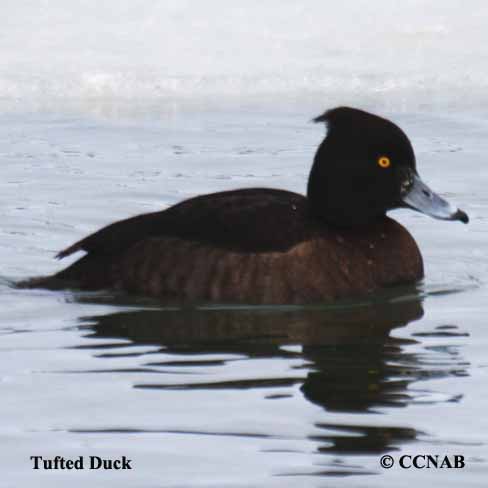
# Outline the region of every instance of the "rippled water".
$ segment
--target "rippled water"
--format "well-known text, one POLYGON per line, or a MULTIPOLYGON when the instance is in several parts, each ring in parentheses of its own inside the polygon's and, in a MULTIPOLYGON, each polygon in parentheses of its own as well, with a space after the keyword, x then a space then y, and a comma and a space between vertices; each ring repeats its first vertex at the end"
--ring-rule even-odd
POLYGON ((0 115, 1 180, 0 381, 1 486, 85 486, 88 481, 102 486, 227 487, 362 486, 484 486, 488 471, 486 442, 488 427, 486 299, 488 278, 486 170, 485 159, 488 126, 481 118, 391 113, 411 137, 423 179, 470 214, 471 224, 438 222, 408 211, 391 213, 409 228, 423 251, 427 277, 419 286, 390 290, 364 301, 312 307, 247 307, 213 306, 183 309, 163 308, 156 302, 114 294, 18 290, 10 286, 12 280, 58 270, 61 264, 52 260, 54 252, 103 224, 126 216, 167 206, 191 195, 244 186, 274 186, 303 192, 313 153, 324 132, 322 127, 306 123, 315 112, 262 113, 207 110, 121 118, 19 112, 0 115), (125 455, 132 460, 132 471, 33 471, 30 455, 73 457, 95 455, 110 458, 125 455), (463 455, 467 466, 461 470, 382 469, 379 463, 382 454, 416 454, 463 455))

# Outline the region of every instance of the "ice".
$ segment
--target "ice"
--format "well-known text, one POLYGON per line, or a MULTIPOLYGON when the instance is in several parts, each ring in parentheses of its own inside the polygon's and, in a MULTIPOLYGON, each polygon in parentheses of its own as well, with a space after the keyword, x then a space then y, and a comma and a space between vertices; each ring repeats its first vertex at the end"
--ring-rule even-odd
POLYGON ((387 0, 327 2, 315 0, 300 3, 278 0, 234 2, 220 0, 148 2, 144 0, 113 0, 80 2, 3 0, 2 5, 3 24, 0 39, 0 99, 12 106, 40 106, 49 108, 75 100, 82 105, 116 101, 158 103, 167 107, 169 103, 229 101, 241 103, 248 101, 286 105, 307 102, 322 106, 346 103, 391 110, 454 109, 479 109, 487 106, 485 94, 488 84, 487 28, 488 3, 478 0, 468 3, 455 0, 432 2, 421 0, 391 2, 387 0))

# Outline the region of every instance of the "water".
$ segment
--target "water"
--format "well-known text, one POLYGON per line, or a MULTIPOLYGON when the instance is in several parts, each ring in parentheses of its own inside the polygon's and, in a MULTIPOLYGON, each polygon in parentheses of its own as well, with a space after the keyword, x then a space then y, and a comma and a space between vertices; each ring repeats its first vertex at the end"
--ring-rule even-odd
POLYGON ((3 218, 1 232, 2 278, 0 299, 2 310, 0 363, 2 386, 3 486, 26 486, 59 483, 83 486, 90 480, 109 486, 325 486, 325 477, 342 477, 346 486, 405 486, 417 478, 421 484, 442 483, 448 486, 479 486, 486 473, 486 348, 488 337, 484 331, 487 289, 486 232, 483 162, 485 122, 474 119, 392 114, 411 135, 424 179, 467 211, 473 219, 469 226, 435 221, 408 211, 393 214, 412 230, 424 254, 427 279, 416 288, 396 289, 370 300, 325 307, 163 309, 155 302, 102 293, 79 293, 12 289, 8 280, 52 272, 61 266, 52 259, 55 251, 101 225, 132 214, 164 207, 195 193, 247 186, 278 186, 304 192, 309 164, 324 128, 305 122, 303 113, 274 114, 206 111, 121 120, 48 114, 10 114, 2 116, 0 141, 4 171, 1 187, 3 218), (131 472, 91 471, 33 472, 31 455, 130 457, 134 466, 131 472), (461 454, 468 465, 460 474, 445 470, 405 472, 397 467, 385 472, 378 463, 381 454, 461 454))
POLYGON ((486 164, 488 125, 484 116, 486 78, 484 3, 444 2, 442 6, 414 0, 399 5, 381 1, 372 16, 367 2, 343 2, 333 8, 320 1, 298 6, 286 2, 246 3, 246 8, 219 2, 95 2, 69 6, 64 2, 5 2, 6 21, 0 41, 0 153, 2 168, 0 183, 0 389, 1 487, 36 486, 198 487, 395 486, 484 486, 488 471, 486 321, 488 287, 486 164), (378 111, 398 122, 412 139, 421 176, 430 186, 469 213, 471 224, 439 222, 405 210, 390 214, 410 229, 423 253, 427 278, 416 286, 390 290, 364 300, 317 307, 252 307, 212 306, 184 309, 164 308, 155 301, 112 294, 14 289, 11 281, 54 271, 66 264, 53 261, 54 253, 86 234, 116 219, 165 207, 196 194, 248 186, 270 186, 304 192, 311 160, 325 128, 307 121, 338 102, 378 111), (114 459, 124 455, 133 461, 131 471, 35 471, 30 456, 73 458, 95 456, 114 459), (400 469, 400 455, 464 455, 465 469, 400 469), (397 464, 388 471, 379 465, 381 455, 391 454, 397 464))

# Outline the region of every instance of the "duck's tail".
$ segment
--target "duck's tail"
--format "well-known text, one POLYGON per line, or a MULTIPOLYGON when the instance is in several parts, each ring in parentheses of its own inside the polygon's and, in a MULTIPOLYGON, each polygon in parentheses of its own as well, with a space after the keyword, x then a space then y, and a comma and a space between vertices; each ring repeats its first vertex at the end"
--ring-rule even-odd
MULTIPOLYGON (((69 284, 65 279, 59 278, 57 274, 53 275, 36 277, 29 278, 15 283, 15 287, 24 289, 41 288, 46 289, 57 290, 65 288, 70 288, 69 284)), ((76 284, 73 282, 74 286, 76 284)))
POLYGON ((34 277, 21 281, 15 285, 19 288, 41 288, 55 290, 70 288, 93 290, 110 287, 112 285, 111 264, 101 257, 86 255, 63 270, 52 275, 46 276, 34 277))

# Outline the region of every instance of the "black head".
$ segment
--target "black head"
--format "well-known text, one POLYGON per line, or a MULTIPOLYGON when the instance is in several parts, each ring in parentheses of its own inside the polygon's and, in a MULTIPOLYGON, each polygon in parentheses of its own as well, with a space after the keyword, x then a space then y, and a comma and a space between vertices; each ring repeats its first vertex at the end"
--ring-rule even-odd
POLYGON ((388 210, 401 207, 409 207, 423 212, 437 218, 467 221, 467 216, 461 210, 455 210, 445 201, 429 189, 418 177, 414 151, 408 138, 398 126, 388 120, 361 110, 345 107, 340 107, 328 111, 313 120, 317 122, 326 122, 328 129, 327 136, 318 148, 308 182, 308 195, 311 211, 317 216, 332 224, 340 226, 351 226, 365 224, 385 215, 388 210))

